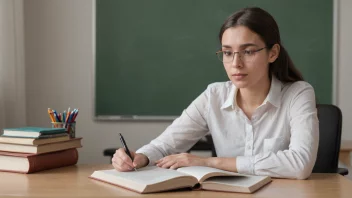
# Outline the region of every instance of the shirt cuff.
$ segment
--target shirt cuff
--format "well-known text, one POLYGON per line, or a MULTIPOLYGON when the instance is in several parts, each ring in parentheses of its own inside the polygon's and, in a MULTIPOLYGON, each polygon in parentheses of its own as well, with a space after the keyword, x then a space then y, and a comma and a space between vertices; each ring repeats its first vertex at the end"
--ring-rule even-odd
POLYGON ((243 174, 254 175, 254 156, 239 156, 237 157, 236 158, 236 165, 238 173, 243 174))
POLYGON ((159 160, 160 159, 164 157, 161 155, 156 154, 156 152, 155 151, 151 151, 148 149, 140 148, 142 149, 139 149, 135 152, 138 153, 144 154, 147 157, 149 161, 148 166, 150 166, 155 165, 155 161, 159 160))

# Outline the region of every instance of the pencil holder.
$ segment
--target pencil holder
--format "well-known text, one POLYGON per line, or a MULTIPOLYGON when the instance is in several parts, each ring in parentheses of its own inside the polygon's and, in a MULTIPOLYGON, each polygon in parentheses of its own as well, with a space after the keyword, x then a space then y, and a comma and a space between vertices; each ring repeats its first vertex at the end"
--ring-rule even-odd
POLYGON ((75 138, 76 136, 76 122, 71 122, 73 123, 67 123, 66 126, 66 132, 69 134, 70 138, 75 138))
POLYGON ((67 132, 70 137, 70 138, 74 138, 76 137, 75 133, 76 135, 76 122, 69 123, 61 122, 52 122, 52 128, 65 128, 66 134, 67 132))
POLYGON ((52 122, 52 128, 65 128, 65 125, 64 127, 65 123, 63 122, 52 122))

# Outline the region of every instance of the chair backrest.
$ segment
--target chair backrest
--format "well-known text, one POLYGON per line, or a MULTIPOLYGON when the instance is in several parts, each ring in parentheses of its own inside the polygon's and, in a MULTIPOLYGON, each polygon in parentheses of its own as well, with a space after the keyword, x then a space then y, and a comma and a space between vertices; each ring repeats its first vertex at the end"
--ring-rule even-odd
POLYGON ((338 168, 338 162, 340 147, 341 140, 342 120, 342 112, 337 106, 328 104, 318 104, 317 107, 319 123, 319 145, 317 157, 315 165, 313 169, 313 173, 336 173, 338 168))

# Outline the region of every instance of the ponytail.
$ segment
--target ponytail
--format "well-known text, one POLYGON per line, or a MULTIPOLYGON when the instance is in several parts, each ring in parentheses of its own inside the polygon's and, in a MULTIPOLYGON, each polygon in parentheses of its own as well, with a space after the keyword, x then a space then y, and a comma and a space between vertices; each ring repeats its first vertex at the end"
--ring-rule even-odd
POLYGON ((297 70, 288 54, 286 50, 283 46, 280 46, 280 52, 278 57, 274 62, 270 64, 269 69, 269 73, 270 75, 274 75, 277 79, 285 83, 289 82, 302 81, 304 80, 302 74, 297 70))

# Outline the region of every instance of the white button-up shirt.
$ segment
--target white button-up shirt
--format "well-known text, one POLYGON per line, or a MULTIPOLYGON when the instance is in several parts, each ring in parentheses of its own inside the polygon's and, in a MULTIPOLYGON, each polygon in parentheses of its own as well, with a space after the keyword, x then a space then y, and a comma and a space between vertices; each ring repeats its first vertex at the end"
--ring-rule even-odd
POLYGON ((216 151, 218 157, 236 157, 236 166, 239 173, 257 175, 265 175, 276 177, 304 179, 310 175, 316 160, 319 138, 319 131, 315 95, 313 88, 309 83, 302 81, 284 84, 273 76, 268 95, 262 104, 255 111, 250 120, 237 105, 236 100, 237 89, 231 81, 210 84, 207 89, 184 110, 181 116, 174 121, 162 134, 148 144, 139 149, 136 153, 143 153, 149 158, 150 164, 159 159, 168 155, 187 151, 199 140, 207 134, 211 133, 216 151))

